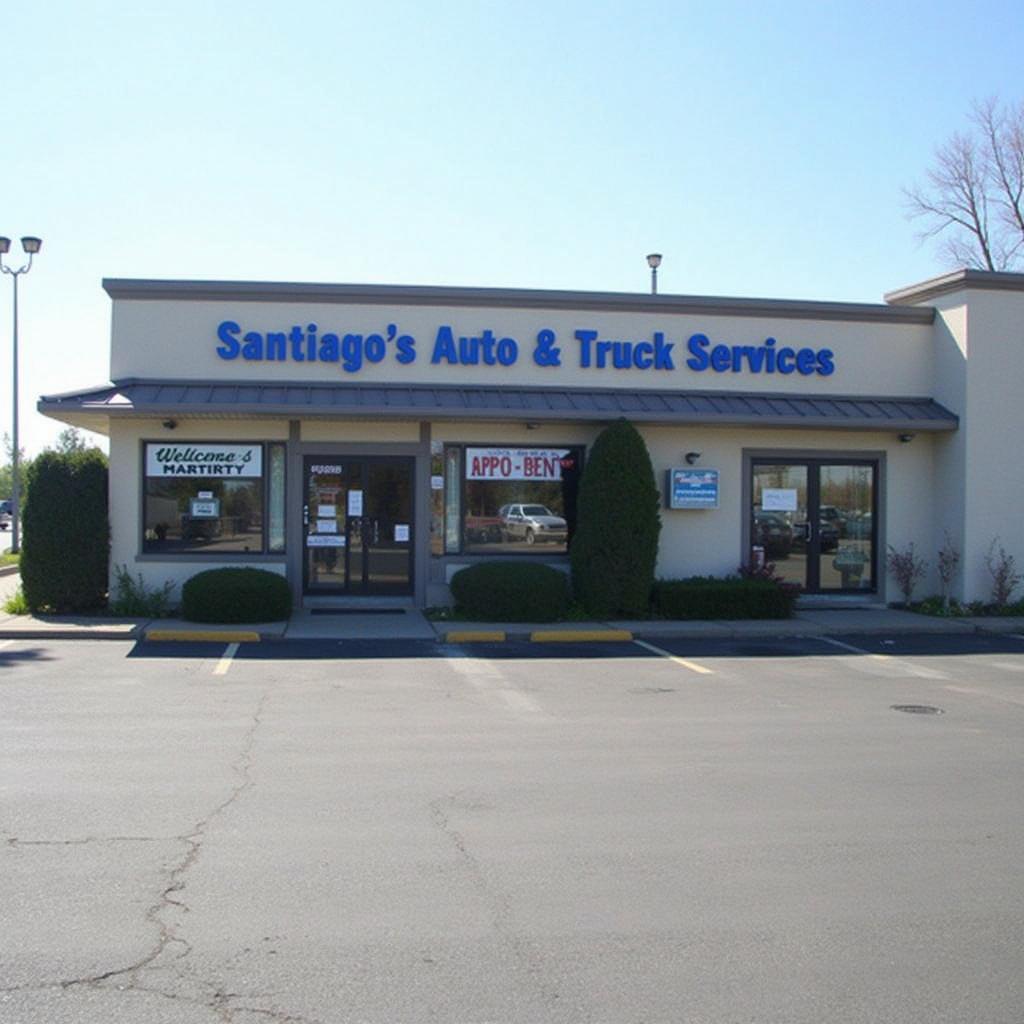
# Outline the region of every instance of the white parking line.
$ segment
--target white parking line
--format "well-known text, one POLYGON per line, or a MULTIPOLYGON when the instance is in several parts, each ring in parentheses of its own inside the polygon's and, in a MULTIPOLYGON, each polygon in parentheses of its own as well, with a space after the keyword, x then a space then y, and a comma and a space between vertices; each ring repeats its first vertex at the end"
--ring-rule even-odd
POLYGON ((974 696, 979 696, 1001 702, 1020 706, 1024 706, 1024 699, 1011 696, 1007 696, 994 693, 986 689, 975 687, 968 687, 953 685, 946 685, 944 689, 952 692, 974 696))
POLYGON ((949 679, 949 675, 938 670, 918 666, 908 661, 885 654, 880 654, 861 648, 846 643, 830 637, 820 636, 816 638, 823 642, 861 656, 865 656, 876 662, 881 662, 905 674, 909 674, 920 678, 935 679, 949 679))
POLYGON ((639 640, 633 640, 635 644, 662 657, 666 658, 682 666, 695 673, 702 674, 714 674, 712 670, 702 665, 675 655, 670 652, 643 641, 639 640))
POLYGON ((5 640, 0 642, 0 650, 4 649, 12 645, 17 641, 14 640, 5 640))
POLYGON ((233 659, 239 648, 240 644, 236 642, 227 645, 223 655, 219 660, 213 671, 213 675, 225 675, 229 669, 233 659))
POLYGON ((461 651, 456 656, 448 659, 448 664, 451 670, 488 699, 500 702, 506 710, 523 717, 534 719, 547 719, 551 717, 532 696, 517 688, 497 664, 461 651))

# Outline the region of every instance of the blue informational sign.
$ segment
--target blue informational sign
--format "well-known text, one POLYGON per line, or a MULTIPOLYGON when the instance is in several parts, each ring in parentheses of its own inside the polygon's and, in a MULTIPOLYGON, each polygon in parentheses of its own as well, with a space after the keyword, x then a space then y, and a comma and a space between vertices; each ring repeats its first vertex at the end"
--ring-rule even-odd
POLYGON ((668 504, 670 509, 715 509, 719 507, 719 471, 715 469, 697 469, 687 468, 673 468, 668 471, 668 504))

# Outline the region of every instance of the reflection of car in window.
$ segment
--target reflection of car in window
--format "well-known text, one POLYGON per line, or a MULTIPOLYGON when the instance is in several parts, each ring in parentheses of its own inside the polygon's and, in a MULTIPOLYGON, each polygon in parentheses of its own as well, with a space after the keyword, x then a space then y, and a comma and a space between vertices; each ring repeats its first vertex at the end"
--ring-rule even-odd
POLYGON ((525 540, 527 544, 544 543, 565 543, 567 536, 567 524, 565 519, 552 513, 546 506, 534 504, 514 504, 502 507, 500 511, 505 535, 508 540, 525 540))
POLYGON ((830 505, 821 505, 819 511, 820 518, 823 527, 827 523, 837 531, 837 537, 842 537, 846 535, 846 520, 840 510, 836 506, 830 505))
POLYGON ((787 557, 793 545, 793 530, 785 516, 776 512, 755 510, 752 536, 754 545, 763 547, 766 555, 770 557, 787 557))

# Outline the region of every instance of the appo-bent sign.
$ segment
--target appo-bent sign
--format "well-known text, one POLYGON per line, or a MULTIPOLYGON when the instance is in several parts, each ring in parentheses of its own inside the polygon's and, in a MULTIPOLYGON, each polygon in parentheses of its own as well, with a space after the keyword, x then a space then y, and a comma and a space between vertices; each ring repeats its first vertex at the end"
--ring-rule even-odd
POLYGON ((547 480, 556 481, 561 479, 562 466, 561 461, 569 452, 565 449, 544 449, 466 448, 466 480, 547 480))

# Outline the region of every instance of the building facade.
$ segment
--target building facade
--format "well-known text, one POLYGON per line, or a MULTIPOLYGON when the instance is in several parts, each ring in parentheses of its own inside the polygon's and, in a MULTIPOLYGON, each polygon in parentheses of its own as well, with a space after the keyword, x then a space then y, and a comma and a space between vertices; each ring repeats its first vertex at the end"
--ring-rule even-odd
POLYGON ((781 575, 824 599, 881 601, 898 597, 885 575, 885 551, 912 543, 933 569, 918 593, 935 592, 936 552, 947 542, 962 554, 953 593, 965 600, 987 599, 992 589, 984 558, 994 540, 1023 562, 1024 441, 1024 275, 961 271, 887 296, 885 305, 489 289, 109 280, 103 285, 113 301, 110 386, 40 399, 40 412, 110 437, 112 560, 157 585, 222 565, 254 565, 286 575, 298 603, 402 598, 420 606, 446 603, 451 574, 474 561, 498 557, 536 559, 567 567, 578 480, 594 438, 608 422, 624 416, 641 430, 664 492, 658 575, 724 575, 755 558, 774 562, 781 575))

